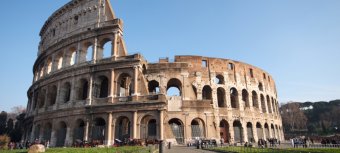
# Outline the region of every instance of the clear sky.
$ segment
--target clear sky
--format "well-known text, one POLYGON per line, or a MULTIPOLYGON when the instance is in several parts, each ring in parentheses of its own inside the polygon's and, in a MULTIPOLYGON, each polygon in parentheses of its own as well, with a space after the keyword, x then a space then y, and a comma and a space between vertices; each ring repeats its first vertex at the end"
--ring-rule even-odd
MULTIPOLYGON (((259 67, 271 74, 276 82, 279 102, 296 101, 310 101, 340 99, 340 0, 223 0, 111 0, 116 16, 124 20, 124 35, 129 53, 141 52, 149 62, 156 62, 160 56, 172 58, 176 55, 198 55, 239 60, 259 67)), ((10 111, 12 107, 20 105, 26 106, 27 100, 26 92, 32 82, 33 75, 32 70, 33 64, 36 58, 39 39, 39 32, 45 21, 57 9, 70 0, 2 0, 0 4, 0 41, 1 47, 0 74, 0 110, 10 111)))

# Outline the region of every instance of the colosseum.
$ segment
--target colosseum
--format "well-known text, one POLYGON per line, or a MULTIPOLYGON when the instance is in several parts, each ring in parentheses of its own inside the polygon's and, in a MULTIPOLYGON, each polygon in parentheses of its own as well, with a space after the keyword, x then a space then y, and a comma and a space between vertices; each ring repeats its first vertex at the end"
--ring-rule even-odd
POLYGON ((109 0, 72 0, 53 13, 44 24, 40 32, 41 39, 36 60, 33 67, 34 78, 32 84, 27 93, 28 97, 27 114, 25 123, 26 127, 23 139, 30 142, 37 141, 45 142, 49 141, 51 147, 71 146, 76 142, 80 141, 97 142, 104 145, 112 145, 116 139, 121 140, 129 138, 162 140, 176 144, 185 144, 196 139, 213 139, 230 143, 256 142, 260 139, 276 138, 283 141, 282 122, 278 107, 277 93, 275 83, 271 75, 259 68, 245 63, 228 59, 194 56, 175 56, 174 61, 161 57, 157 63, 148 63, 141 54, 128 54, 123 37, 123 21, 115 16, 109 0))

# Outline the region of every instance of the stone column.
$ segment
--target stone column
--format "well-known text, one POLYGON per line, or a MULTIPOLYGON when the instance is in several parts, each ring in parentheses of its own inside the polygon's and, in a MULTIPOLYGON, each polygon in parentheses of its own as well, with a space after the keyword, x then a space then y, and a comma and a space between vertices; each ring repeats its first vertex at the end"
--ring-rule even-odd
POLYGON ((92 45, 93 49, 92 48, 93 52, 92 57, 92 62, 95 63, 96 63, 97 57, 97 53, 98 47, 97 49, 98 46, 97 37, 95 37, 93 47, 92 45))
POLYGON ((89 135, 89 130, 90 124, 88 120, 86 120, 85 123, 84 136, 83 140, 86 141, 88 141, 89 135))
POLYGON ((65 142, 64 146, 72 146, 73 140, 73 127, 69 126, 67 128, 65 142))
POLYGON ((57 139, 56 135, 57 137, 56 124, 53 120, 52 122, 51 133, 50 145, 51 147, 55 147, 56 145, 57 139))
POLYGON ((76 83, 77 83, 75 79, 75 77, 72 78, 72 83, 70 89, 71 87, 70 91, 71 89, 70 94, 70 102, 72 103, 77 99, 76 96, 76 91, 75 93, 76 89, 76 83))
POLYGON ((248 134, 246 122, 243 122, 242 127, 241 125, 242 129, 242 136, 240 137, 243 137, 243 142, 249 142, 248 138, 248 134))
POLYGON ((273 138, 273 134, 272 131, 273 133, 271 126, 269 125, 268 124, 269 128, 269 138, 273 138))
POLYGON ((109 146, 112 144, 112 139, 113 141, 112 136, 112 113, 109 113, 108 116, 107 121, 108 125, 107 123, 106 134, 106 138, 105 138, 107 141, 106 145, 109 146))
POLYGON ((160 140, 163 140, 164 138, 164 110, 160 110, 160 114, 159 125, 160 123, 159 129, 160 127, 159 132, 160 136, 160 140))
POLYGON ((263 139, 266 140, 267 136, 266 137, 266 132, 265 131, 266 129, 263 123, 262 133, 263 131, 263 139))
POLYGON ((135 66, 133 67, 134 69, 134 75, 133 79, 134 83, 134 93, 132 95, 134 96, 138 96, 139 95, 138 90, 138 70, 139 66, 135 66))
POLYGON ((234 143, 235 138, 234 137, 234 132, 233 121, 232 120, 228 120, 230 121, 228 122, 232 124, 229 124, 229 128, 230 138, 230 142, 231 144, 234 143))
POLYGON ((258 138, 259 139, 257 134, 256 121, 255 124, 253 122, 252 125, 253 138, 255 142, 258 142, 258 138))
POLYGON ((111 79, 110 83, 109 94, 108 98, 109 96, 109 102, 113 103, 115 101, 113 100, 116 96, 115 95, 115 86, 116 88, 115 81, 115 74, 114 69, 111 69, 111 74, 110 79, 111 77, 110 81, 111 79))
POLYGON ((137 138, 137 119, 138 115, 137 117, 137 111, 134 111, 133 114, 133 130, 132 134, 133 132, 133 137, 134 139, 137 138))
POLYGON ((88 84, 89 89, 88 92, 88 96, 86 100, 86 105, 91 105, 92 103, 93 95, 92 97, 93 91, 92 92, 93 88, 93 75, 90 75, 89 86, 88 84))

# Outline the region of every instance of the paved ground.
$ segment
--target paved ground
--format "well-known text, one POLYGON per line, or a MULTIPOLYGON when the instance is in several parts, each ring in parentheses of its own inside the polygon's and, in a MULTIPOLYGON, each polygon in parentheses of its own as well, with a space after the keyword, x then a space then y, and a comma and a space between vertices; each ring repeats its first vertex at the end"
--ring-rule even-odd
POLYGON ((173 146, 171 149, 165 148, 164 153, 215 153, 215 152, 203 150, 201 149, 197 149, 194 147, 178 146, 173 146))

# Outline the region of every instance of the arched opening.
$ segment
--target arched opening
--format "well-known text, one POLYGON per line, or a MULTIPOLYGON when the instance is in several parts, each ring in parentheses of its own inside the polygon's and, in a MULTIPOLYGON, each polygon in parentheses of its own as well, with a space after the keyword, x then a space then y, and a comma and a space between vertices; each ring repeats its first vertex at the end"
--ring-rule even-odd
POLYGON ((175 138, 177 143, 182 144, 184 143, 184 127, 181 120, 177 119, 178 118, 174 118, 170 120, 169 121, 168 123, 170 127, 172 132, 173 138, 175 138))
POLYGON ((150 94, 156 94, 160 92, 159 85, 159 83, 157 81, 153 80, 149 82, 148 83, 148 89, 150 94))
POLYGON ((132 77, 128 74, 124 73, 120 75, 118 79, 119 87, 119 96, 123 97, 127 96, 131 96, 132 94, 132 77))
POLYGON ((225 143, 229 143, 230 139, 230 135, 229 126, 228 122, 226 120, 222 120, 222 122, 221 120, 219 125, 220 129, 220 137, 223 138, 223 139, 225 143))
POLYGON ((265 113, 267 112, 266 107, 264 96, 261 94, 260 96, 261 102, 262 112, 265 113))
POLYGON ((267 123, 264 124, 265 132, 265 136, 267 140, 270 138, 269 131, 269 127, 267 123))
POLYGON ((38 106, 39 108, 43 108, 45 104, 45 102, 46 90, 45 89, 41 89, 38 95, 38 106))
POLYGON ((273 110, 273 113, 277 112, 276 108, 277 108, 274 101, 273 97, 271 97, 271 102, 273 110))
POLYGON ((62 87, 61 92, 61 99, 63 103, 69 102, 70 101, 71 89, 71 84, 69 82, 65 82, 62 87))
POLYGON ((105 132, 106 126, 106 122, 103 118, 99 117, 94 120, 94 125, 92 131, 92 141, 97 142, 95 143, 103 144, 105 139, 105 132))
POLYGON ((143 139, 157 139, 157 125, 156 120, 152 117, 154 116, 148 115, 142 118, 144 119, 141 120, 140 131, 140 138, 143 139))
POLYGON ((41 66, 40 71, 40 77, 41 79, 44 75, 44 66, 41 66))
POLYGON ((47 64, 47 74, 50 74, 52 70, 52 60, 50 59, 48 59, 47 64))
POLYGON ((203 100, 212 100, 212 90, 210 86, 206 85, 205 85, 202 90, 202 96, 203 100))
POLYGON ((246 108, 249 108, 250 106, 249 99, 249 95, 247 90, 243 89, 242 92, 242 100, 244 103, 246 108))
POLYGON ((57 59, 57 68, 58 70, 62 68, 63 64, 63 57, 64 56, 60 55, 59 56, 57 59))
POLYGON ((218 103, 218 107, 225 107, 225 102, 226 104, 225 99, 225 92, 224 88, 220 87, 218 88, 217 89, 217 93, 218 103))
POLYGON ((247 132, 248 136, 247 134, 248 138, 247 136, 248 139, 248 142, 255 142, 253 135, 252 123, 250 122, 248 122, 247 125, 247 132))
POLYGON ((260 82, 258 86, 258 87, 260 91, 263 91, 263 84, 260 82))
POLYGON ((237 92, 236 88, 232 88, 230 89, 230 93, 231 107, 234 108, 239 108, 238 95, 238 90, 237 92))
POLYGON ((48 90, 48 94, 47 98, 48 106, 51 106, 55 104, 56 103, 57 93, 57 87, 55 85, 51 85, 53 86, 50 86, 48 90))
POLYGON ((73 135, 74 142, 79 143, 83 142, 84 135, 85 123, 82 119, 78 119, 76 122, 73 135))
POLYGON ((77 100, 86 100, 88 97, 88 81, 85 79, 81 79, 80 81, 79 79, 77 90, 78 90, 77 95, 77 100))
POLYGON ((182 84, 178 79, 174 78, 173 78, 169 80, 167 84, 167 96, 181 96, 181 90, 182 84))
POLYGON ((270 97, 267 95, 266 97, 268 110, 269 113, 272 113, 272 108, 270 100, 270 97))
POLYGON ((100 76, 100 78, 99 76, 96 82, 96 97, 99 98, 106 98, 108 95, 108 89, 109 85, 108 82, 109 84, 108 78, 104 76, 100 76))
POLYGON ((216 76, 215 79, 215 83, 218 84, 225 84, 224 78, 223 75, 220 74, 216 76))
POLYGON ((270 138, 278 138, 276 136, 276 132, 274 128, 274 126, 275 125, 271 124, 271 129, 272 137, 270 138))
POLYGON ((71 49, 70 64, 69 62, 70 66, 74 65, 77 61, 76 62, 77 54, 77 53, 75 49, 71 49))
POLYGON ((254 91, 252 91, 252 97, 253 105, 255 108, 259 108, 258 97, 257 93, 254 91))
POLYGON ((191 125, 191 133, 192 139, 204 138, 204 131, 205 131, 204 127, 204 123, 202 119, 196 118, 192 120, 191 125))
POLYGON ((131 125, 130 120, 126 117, 122 116, 117 119, 116 124, 115 137, 119 139, 120 140, 122 140, 130 138, 131 130, 130 123, 131 125))
POLYGON ((102 56, 103 54, 102 58, 107 58, 112 56, 111 52, 112 54, 112 41, 110 40, 105 40, 102 46, 102 56))
POLYGON ((243 141, 243 132, 242 125, 240 121, 237 120, 233 122, 234 134, 234 140, 235 142, 239 142, 242 143, 243 141))
POLYGON ((47 123, 46 125, 45 123, 43 137, 43 141, 50 141, 51 139, 52 125, 51 123, 47 123))
POLYGON ((39 123, 35 128, 34 135, 34 140, 39 139, 40 134, 41 126, 39 123))
POLYGON ((92 61, 93 57, 93 45, 91 44, 87 44, 89 45, 86 49, 86 61, 92 61))
POLYGON ((65 145, 65 141, 67 132, 67 126, 65 122, 61 121, 58 126, 57 131, 57 136, 56 147, 61 147, 65 145))
POLYGON ((258 139, 264 139, 262 126, 261 125, 258 121, 256 124, 256 127, 258 139))

